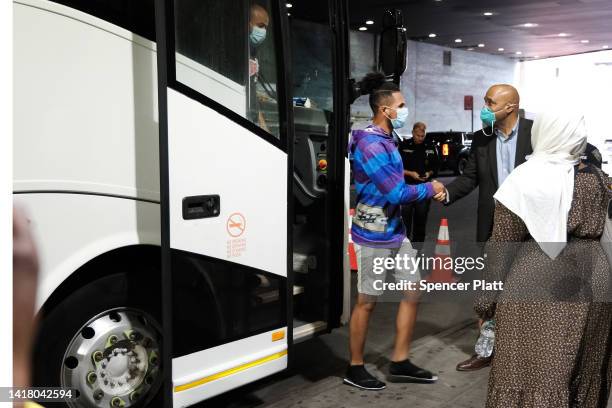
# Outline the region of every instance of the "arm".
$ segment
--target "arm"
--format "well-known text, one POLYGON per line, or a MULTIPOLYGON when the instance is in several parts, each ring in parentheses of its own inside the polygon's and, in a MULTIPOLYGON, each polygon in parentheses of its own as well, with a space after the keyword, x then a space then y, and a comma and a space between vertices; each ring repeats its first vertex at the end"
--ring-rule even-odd
MULTIPOLYGON (((518 251, 519 245, 528 235, 528 231, 523 221, 515 214, 508 209, 501 203, 496 203, 492 236, 486 244, 484 253, 486 254, 485 268, 483 272, 483 279, 488 282, 497 281, 505 282, 507 274, 515 258, 518 251)), ((493 316, 499 292, 487 291, 482 291, 477 296, 475 302, 474 309, 479 316, 484 319, 488 319, 493 316)))
POLYGON ((265 117, 262 111, 259 111, 258 114, 258 123, 259 127, 268 132, 271 133, 266 123, 265 117))
POLYGON ((476 148, 471 148, 463 174, 455 178, 455 180, 446 186, 447 191, 447 195, 445 204, 450 204, 458 200, 472 192, 478 185, 478 169, 476 153, 476 148))
POLYGON ((404 204, 415 201, 420 201, 431 198, 434 194, 434 189, 431 183, 425 183, 417 185, 407 185, 404 180, 403 172, 398 172, 394 163, 390 158, 391 154, 384 147, 381 143, 373 143, 364 148, 361 162, 363 168, 367 175, 377 188, 391 204, 404 204))

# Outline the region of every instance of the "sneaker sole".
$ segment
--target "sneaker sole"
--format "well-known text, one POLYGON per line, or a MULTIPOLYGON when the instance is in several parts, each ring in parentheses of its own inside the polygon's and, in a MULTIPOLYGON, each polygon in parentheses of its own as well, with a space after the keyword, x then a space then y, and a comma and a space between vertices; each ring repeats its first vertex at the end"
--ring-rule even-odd
POLYGON ((345 378, 343 379, 343 383, 363 390, 375 391, 382 390, 386 388, 386 384, 381 387, 365 387, 357 384, 345 378))
POLYGON ((404 375, 396 375, 388 374, 386 378, 389 382, 402 383, 434 383, 438 380, 438 376, 434 375, 431 379, 426 378, 416 377, 404 375))

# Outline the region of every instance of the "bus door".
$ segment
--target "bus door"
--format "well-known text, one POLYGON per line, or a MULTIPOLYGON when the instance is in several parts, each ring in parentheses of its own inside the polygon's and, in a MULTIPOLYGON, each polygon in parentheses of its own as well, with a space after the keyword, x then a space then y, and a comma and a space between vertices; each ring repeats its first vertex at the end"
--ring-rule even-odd
POLYGON ((340 0, 313 0, 308 2, 293 2, 289 12, 289 23, 291 58, 292 92, 294 99, 293 115, 295 138, 294 148, 293 199, 294 213, 293 238, 293 266, 295 294, 293 298, 293 309, 294 341, 298 342, 329 331, 341 324, 341 315, 348 312, 348 296, 344 296, 345 290, 350 288, 349 266, 343 264, 345 250, 342 239, 346 236, 344 215, 345 181, 344 155, 346 150, 348 129, 348 103, 345 93, 348 75, 348 38, 346 1, 340 0))
POLYGON ((285 369, 291 342, 291 311, 288 293, 293 286, 288 272, 292 260, 291 239, 292 161, 292 136, 289 127, 291 111, 286 83, 283 28, 286 23, 285 4, 270 0, 208 0, 156 0, 160 134, 163 310, 166 406, 183 407, 285 369), (197 285, 201 286, 201 295, 190 299, 184 294, 197 285))

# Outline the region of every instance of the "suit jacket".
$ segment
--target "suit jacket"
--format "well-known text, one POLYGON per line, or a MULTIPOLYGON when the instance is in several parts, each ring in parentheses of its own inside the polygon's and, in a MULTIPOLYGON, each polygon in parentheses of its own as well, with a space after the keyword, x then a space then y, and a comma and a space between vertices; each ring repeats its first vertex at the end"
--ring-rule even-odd
MULTIPOLYGON (((448 205, 467 195, 477 187, 479 187, 479 192, 477 214, 477 242, 486 242, 491 234, 493 225, 494 205, 495 207, 493 196, 498 188, 497 156, 496 152, 497 138, 495 134, 487 136, 480 130, 474 134, 468 159, 463 174, 446 186, 448 193, 448 205)), ((532 154, 531 137, 531 129, 534 122, 520 117, 519 122, 515 161, 515 168, 526 161, 525 156, 532 154)), ((487 128, 486 133, 491 134, 491 128, 487 128)))

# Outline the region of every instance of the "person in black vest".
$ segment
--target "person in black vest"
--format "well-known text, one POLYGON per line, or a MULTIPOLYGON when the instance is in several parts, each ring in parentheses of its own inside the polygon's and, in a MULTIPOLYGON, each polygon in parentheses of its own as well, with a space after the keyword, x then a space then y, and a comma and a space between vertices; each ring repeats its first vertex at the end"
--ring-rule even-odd
MULTIPOLYGON (((416 122, 413 126, 411 139, 403 140, 399 145, 399 151, 403 161, 405 182, 412 185, 425 183, 431 180, 438 163, 438 159, 436 150, 432 143, 425 142, 426 128, 426 124, 422 122, 416 122)), ((425 239, 427 216, 429 211, 430 199, 418 202, 416 201, 402 206, 402 218, 406 228, 406 233, 416 249, 421 249, 425 239)))
MULTIPOLYGON (((526 156, 532 153, 531 136, 532 120, 519 117, 519 109, 520 97, 518 92, 512 85, 500 84, 489 88, 484 99, 485 105, 481 111, 481 118, 484 128, 474 134, 473 140, 464 173, 446 186, 446 195, 437 196, 435 199, 449 205, 464 197, 479 186, 479 191, 477 211, 477 242, 484 243, 491 237, 495 204, 493 197, 496 191, 513 169, 526 161, 526 156)), ((457 371, 474 371, 490 365, 493 356, 484 358, 474 354, 471 358, 458 364, 457 371)))

